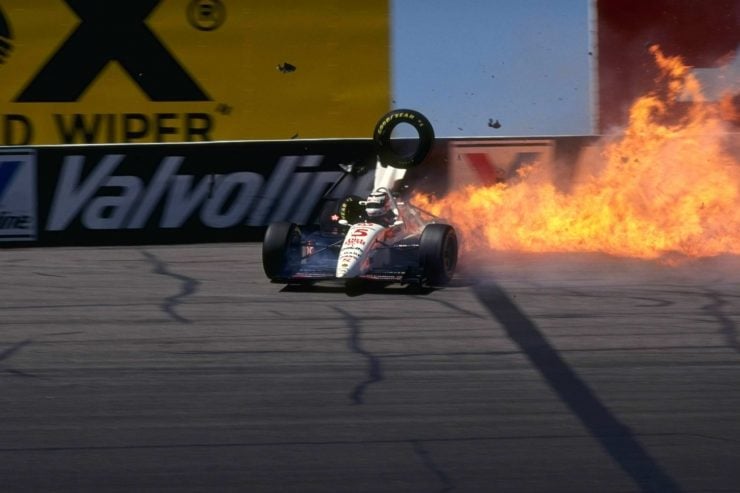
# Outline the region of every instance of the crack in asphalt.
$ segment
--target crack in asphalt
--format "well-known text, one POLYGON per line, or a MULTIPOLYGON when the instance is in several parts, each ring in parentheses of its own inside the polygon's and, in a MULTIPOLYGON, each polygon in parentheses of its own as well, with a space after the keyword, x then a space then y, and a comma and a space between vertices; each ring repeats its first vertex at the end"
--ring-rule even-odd
MULTIPOLYGON (((661 298, 646 296, 626 296, 625 299, 641 302, 643 301, 648 303, 642 304, 636 304, 635 307, 646 308, 652 308, 665 307, 675 305, 674 301, 661 298)), ((567 289, 562 292, 568 295, 580 298, 592 298, 601 299, 606 298, 611 299, 612 295, 609 293, 601 294, 589 293, 573 289, 567 289)))
POLYGON ((191 296, 197 291, 200 281, 191 277, 169 271, 166 263, 150 252, 142 251, 142 255, 153 265, 153 273, 174 278, 182 283, 180 292, 174 295, 165 298, 160 305, 161 310, 167 314, 176 321, 183 323, 192 323, 192 321, 176 312, 176 306, 184 303, 183 298, 191 296))
POLYGON ((433 459, 430 453, 423 445, 423 443, 417 440, 412 440, 411 443, 415 453, 419 458, 426 468, 430 470, 437 478, 441 482, 443 486, 439 493, 449 492, 455 489, 455 485, 448 475, 433 459))
MULTIPOLYGON (((28 339, 15 344, 1 352, 0 353, 0 361, 4 361, 10 358, 24 347, 32 343, 32 340, 28 339)), ((36 376, 16 369, 10 368, 3 368, 3 371, 9 373, 20 376, 27 377, 31 377, 36 378, 36 376)))
POLYGON ((8 348, 0 353, 0 361, 8 359, 14 354, 24 347, 32 342, 30 339, 28 339, 15 344, 9 348, 8 348))
MULTIPOLYGON (((245 448, 268 447, 296 447, 300 446, 313 447, 348 446, 389 445, 402 445, 421 440, 402 438, 392 439, 321 440, 285 441, 224 442, 155 443, 136 443, 112 445, 68 445, 25 447, 0 447, 0 452, 4 453, 21 452, 57 452, 80 451, 135 450, 155 450, 209 448, 245 448)), ((422 440, 427 443, 443 443, 510 442, 541 440, 560 441, 564 439, 592 439, 588 434, 545 434, 517 435, 465 436, 454 437, 426 438, 422 440)), ((637 436, 644 438, 663 438, 690 437, 738 444, 738 440, 692 433, 641 433, 637 436)))
POLYGON ((351 314, 335 306, 335 310, 342 315, 347 322, 349 327, 349 333, 348 346, 351 351, 362 356, 368 360, 368 378, 356 385, 352 392, 350 393, 350 397, 355 405, 360 405, 364 404, 364 395, 366 390, 369 385, 382 381, 383 377, 380 359, 372 353, 364 349, 361 344, 361 331, 359 319, 351 314))
POLYGON ((703 295, 712 302, 701 307, 703 311, 712 317, 717 319, 720 326, 720 333, 724 336, 728 346, 740 353, 740 339, 737 324, 727 315, 721 310, 724 306, 729 304, 720 293, 712 290, 708 290, 703 295))
POLYGON ((482 320, 486 319, 485 316, 457 306, 453 303, 445 300, 437 299, 432 299, 430 298, 417 296, 415 298, 420 300, 432 302, 443 306, 451 309, 459 314, 464 315, 482 320))
POLYGON ((659 298, 647 297, 629 297, 629 299, 640 301, 645 301, 650 304, 640 304, 634 305, 637 307, 654 308, 665 307, 670 306, 675 304, 675 302, 659 298))

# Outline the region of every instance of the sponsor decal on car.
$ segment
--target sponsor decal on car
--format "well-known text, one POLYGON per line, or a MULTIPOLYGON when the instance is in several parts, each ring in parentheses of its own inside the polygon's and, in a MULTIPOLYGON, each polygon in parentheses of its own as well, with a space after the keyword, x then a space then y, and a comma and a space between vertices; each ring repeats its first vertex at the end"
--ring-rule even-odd
POLYGON ((357 237, 349 236, 344 241, 344 245, 348 247, 353 246, 361 246, 366 244, 366 240, 362 237, 358 238, 357 237))
POLYGON ((351 262, 353 260, 361 257, 364 252, 364 248, 354 247, 347 247, 345 242, 345 246, 342 247, 341 252, 340 259, 351 262))

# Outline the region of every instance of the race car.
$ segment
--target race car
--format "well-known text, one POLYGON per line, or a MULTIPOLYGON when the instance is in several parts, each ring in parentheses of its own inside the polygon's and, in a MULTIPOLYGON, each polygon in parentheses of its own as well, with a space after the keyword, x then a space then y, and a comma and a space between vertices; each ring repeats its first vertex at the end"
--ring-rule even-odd
MULTIPOLYGON (((263 242, 262 257, 265 274, 273 282, 289 284, 298 283, 309 283, 322 280, 343 280, 349 284, 359 280, 432 286, 443 286, 452 280, 458 257, 458 239, 454 228, 439 218, 420 209, 402 197, 399 189, 407 169, 420 164, 430 148, 434 138, 431 124, 422 114, 413 110, 395 110, 382 117, 375 128, 374 137, 377 155, 372 193, 365 198, 350 196, 341 201, 329 224, 298 225, 286 222, 273 223, 268 226, 263 242), (417 130, 419 137, 415 151, 409 155, 398 153, 392 149, 391 135, 393 128, 402 123, 407 123, 417 130)), ((353 173, 352 166, 345 166, 345 173, 353 173)))

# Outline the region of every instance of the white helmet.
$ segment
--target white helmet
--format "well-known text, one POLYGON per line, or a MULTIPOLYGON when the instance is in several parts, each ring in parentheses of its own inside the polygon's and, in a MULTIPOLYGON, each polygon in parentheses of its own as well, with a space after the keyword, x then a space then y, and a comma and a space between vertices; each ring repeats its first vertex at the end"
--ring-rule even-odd
POLYGON ((376 192, 371 193, 365 202, 365 209, 368 217, 379 217, 388 213, 391 209, 391 202, 385 192, 376 191, 376 192))

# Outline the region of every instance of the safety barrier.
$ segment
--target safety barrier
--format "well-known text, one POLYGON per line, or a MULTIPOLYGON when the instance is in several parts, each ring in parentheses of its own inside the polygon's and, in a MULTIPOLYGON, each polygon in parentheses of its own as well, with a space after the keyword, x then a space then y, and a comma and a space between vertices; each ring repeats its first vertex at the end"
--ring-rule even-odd
MULTIPOLYGON (((171 144, 11 147, 0 149, 0 246, 21 245, 77 245, 152 244, 235 241, 261 241, 265 226, 274 221, 288 221, 306 225, 331 214, 340 200, 348 195, 364 196, 371 191, 377 149, 372 139, 332 140, 245 141, 171 144), (368 173, 345 175, 341 163, 367 168, 368 173)), ((475 139, 438 139, 421 164, 407 171, 406 182, 412 190, 440 196, 468 185, 485 185, 511 179, 522 166, 536 162, 552 166, 555 185, 567 192, 578 167, 599 157, 599 140, 592 136, 554 137, 475 139)), ((740 155, 740 138, 728 139, 729 152, 740 155)))

